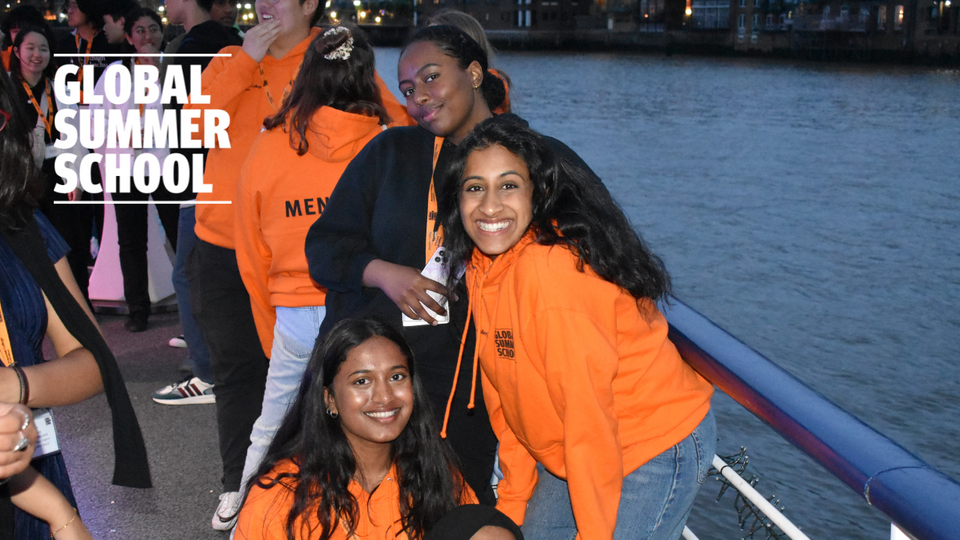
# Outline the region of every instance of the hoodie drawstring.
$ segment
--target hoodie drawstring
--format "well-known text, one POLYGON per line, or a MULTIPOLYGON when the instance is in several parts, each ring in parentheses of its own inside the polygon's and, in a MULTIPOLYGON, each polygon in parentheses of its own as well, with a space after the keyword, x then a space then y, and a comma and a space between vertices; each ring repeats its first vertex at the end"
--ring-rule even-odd
MULTIPOLYGON (((447 428, 454 398, 458 383, 460 369, 462 365, 462 359, 466 341, 472 316, 473 295, 468 289, 468 310, 463 333, 461 337, 461 344, 459 350, 453 384, 446 407, 441 430, 441 438, 447 438, 447 428)), ((468 409, 475 409, 475 398, 477 383, 477 378, 479 351, 478 336, 475 342, 473 358, 471 390, 468 409)))

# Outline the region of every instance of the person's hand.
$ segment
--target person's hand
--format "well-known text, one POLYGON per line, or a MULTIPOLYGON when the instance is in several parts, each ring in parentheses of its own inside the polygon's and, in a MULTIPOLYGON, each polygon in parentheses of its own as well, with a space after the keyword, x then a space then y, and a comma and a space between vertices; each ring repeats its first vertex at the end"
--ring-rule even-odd
POLYGON ((0 403, 0 479, 6 479, 21 472, 28 466, 33 455, 37 437, 37 432, 30 409, 20 404, 0 403))
POLYGON ((264 58, 272 44, 279 35, 281 28, 281 23, 277 18, 273 20, 262 22, 252 28, 245 34, 242 46, 242 50, 254 60, 259 63, 264 58))
POLYGON ((425 277, 416 269, 379 260, 373 260, 364 271, 363 280, 366 285, 378 287, 394 302, 403 313, 414 319, 422 319, 432 325, 438 324, 426 309, 427 308, 440 315, 446 314, 446 310, 426 292, 431 291, 449 297, 448 292, 445 286, 431 279, 425 277))
POLYGON ((81 188, 78 183, 78 187, 74 190, 68 193, 67 197, 69 201, 76 201, 81 199, 83 192, 82 188, 81 188))

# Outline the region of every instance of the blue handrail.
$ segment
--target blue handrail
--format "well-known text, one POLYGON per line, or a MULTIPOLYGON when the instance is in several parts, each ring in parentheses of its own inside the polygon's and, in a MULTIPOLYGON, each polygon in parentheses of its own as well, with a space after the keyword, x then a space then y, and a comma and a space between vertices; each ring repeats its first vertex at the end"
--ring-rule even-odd
POLYGON ((810 456, 856 492, 868 503, 877 508, 908 534, 923 540, 960 540, 960 484, 932 467, 807 386, 679 300, 671 297, 670 304, 661 306, 670 324, 670 337, 686 361, 716 386, 769 425, 783 437, 810 456))

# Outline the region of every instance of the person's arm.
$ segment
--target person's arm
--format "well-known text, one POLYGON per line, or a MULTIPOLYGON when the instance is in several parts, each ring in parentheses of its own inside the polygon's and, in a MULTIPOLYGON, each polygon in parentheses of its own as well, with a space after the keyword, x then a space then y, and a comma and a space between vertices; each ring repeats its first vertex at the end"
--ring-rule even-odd
POLYGON ((311 227, 306 237, 305 248, 311 277, 318 283, 332 291, 345 292, 359 292, 365 287, 379 287, 404 312, 432 322, 433 320, 420 304, 425 304, 437 313, 445 313, 444 309, 427 294, 426 289, 446 295, 445 286, 420 275, 421 269, 394 264, 381 259, 373 239, 372 223, 382 182, 387 175, 396 174, 397 159, 417 159, 417 156, 396 156, 390 144, 384 142, 395 135, 388 130, 372 140, 348 165, 332 194, 322 215, 311 227))
POLYGON ((483 390, 483 396, 492 428, 499 441, 498 454, 500 467, 504 477, 498 484, 496 508, 512 519, 516 523, 522 526, 525 516, 527 503, 532 496, 538 482, 537 462, 519 441, 504 419, 499 394, 481 370, 481 382, 483 390))
POLYGON ((413 268, 384 261, 376 258, 365 267, 363 274, 363 286, 368 287, 375 287, 381 289, 397 306, 403 313, 415 319, 423 319, 432 325, 436 325, 436 321, 423 306, 428 307, 436 313, 442 315, 447 311, 429 295, 426 291, 434 291, 444 296, 448 295, 446 287, 439 283, 422 275, 420 270, 413 268))
POLYGON ((10 501, 21 510, 38 518, 48 523, 53 538, 57 540, 92 540, 92 537, 81 520, 76 510, 56 487, 30 466, 25 471, 10 479, 10 501))
POLYGON ((9 449, 0 451, 0 480, 9 478, 21 472, 28 467, 33 455, 38 434, 33 419, 30 409, 22 405, 13 403, 0 403, 0 448, 9 449), (23 451, 14 450, 21 442, 22 438, 26 438, 30 444, 23 451))
MULTIPOLYGON (((78 403, 103 392, 103 385, 99 368, 93 356, 67 329, 44 294, 48 316, 47 335, 54 347, 57 357, 48 361, 22 368, 29 387, 29 401, 25 404, 32 408, 60 406, 78 403)), ((12 368, 0 369, 0 401, 17 403, 20 398, 20 381, 12 368)))
MULTIPOLYGON (((253 315, 260 341, 265 354, 269 358, 271 353, 276 319, 276 310, 270 301, 270 292, 268 288, 268 277, 273 258, 271 250, 264 240, 261 228, 261 193, 250 193, 250 185, 263 171, 256 170, 248 171, 256 162, 256 153, 252 152, 241 174, 235 199, 236 254, 239 271, 245 287, 248 291, 253 315)), ((255 144, 254 151, 258 148, 255 144)))
MULTIPOLYGON (((519 335, 526 348, 539 351, 546 370, 545 379, 554 407, 564 424, 563 441, 566 478, 575 519, 582 539, 612 539, 615 529, 623 476, 623 450, 618 434, 618 420, 615 414, 613 384, 619 362, 615 321, 604 321, 603 316, 586 310, 550 309, 536 315, 519 335)), ((567 294, 585 296, 592 289, 567 283, 567 294)), ((564 294, 557 288, 549 288, 552 294, 564 294)))

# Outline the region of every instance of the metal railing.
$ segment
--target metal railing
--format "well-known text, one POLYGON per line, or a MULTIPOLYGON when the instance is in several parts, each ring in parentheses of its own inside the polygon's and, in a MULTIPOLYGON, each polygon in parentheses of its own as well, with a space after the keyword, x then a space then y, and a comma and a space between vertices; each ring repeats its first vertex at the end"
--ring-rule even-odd
POLYGON ((960 484, 938 471, 824 397, 677 299, 671 297, 670 304, 660 306, 670 324, 670 338, 688 363, 720 389, 770 426, 785 439, 807 454, 873 506, 890 518, 895 525, 913 537, 924 540, 960 540, 960 484))

